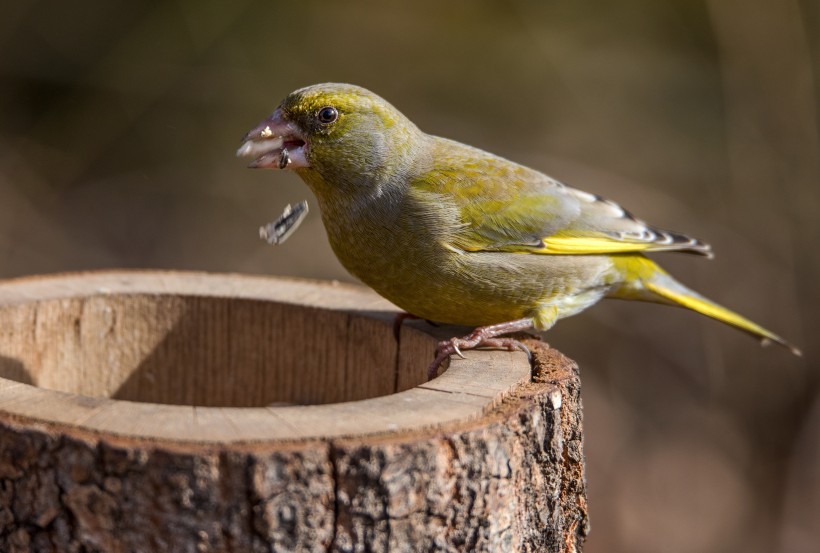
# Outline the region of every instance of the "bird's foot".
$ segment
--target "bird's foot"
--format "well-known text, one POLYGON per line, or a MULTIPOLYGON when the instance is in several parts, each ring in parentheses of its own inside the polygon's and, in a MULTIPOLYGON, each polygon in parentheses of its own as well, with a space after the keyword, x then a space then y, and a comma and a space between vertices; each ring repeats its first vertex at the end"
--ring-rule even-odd
POLYGON ((455 354, 464 359, 463 351, 484 347, 501 349, 509 351, 522 350, 531 358, 531 354, 528 348, 520 341, 507 337, 497 337, 502 334, 524 330, 532 327, 532 319, 526 318, 499 324, 476 328, 469 334, 461 338, 453 338, 440 342, 437 347, 434 361, 428 366, 428 380, 436 377, 441 366, 451 355, 455 354))

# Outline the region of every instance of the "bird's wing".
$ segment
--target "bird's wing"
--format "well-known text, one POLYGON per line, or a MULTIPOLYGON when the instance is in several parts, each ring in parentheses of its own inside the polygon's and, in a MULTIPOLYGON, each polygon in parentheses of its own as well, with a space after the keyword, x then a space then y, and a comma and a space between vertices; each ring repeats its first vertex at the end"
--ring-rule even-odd
POLYGON ((451 245, 465 251, 495 251, 563 255, 602 254, 661 251, 679 251, 711 256, 710 246, 686 235, 655 228, 638 219, 614 202, 567 186, 543 174, 495 156, 459 144, 459 149, 451 148, 446 156, 439 156, 435 168, 427 173, 422 181, 415 184, 455 204, 460 220, 451 245))

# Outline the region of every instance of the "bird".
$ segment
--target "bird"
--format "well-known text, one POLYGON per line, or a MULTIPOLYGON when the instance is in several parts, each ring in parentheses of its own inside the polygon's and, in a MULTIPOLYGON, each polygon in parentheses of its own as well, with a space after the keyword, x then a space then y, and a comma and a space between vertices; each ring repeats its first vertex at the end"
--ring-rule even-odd
POLYGON ((301 88, 288 94, 271 114, 245 134, 236 155, 253 158, 248 167, 294 171, 316 196, 331 248, 346 270, 411 316, 437 323, 474 327, 468 335, 439 342, 427 375, 433 379, 444 362, 468 349, 485 347, 527 351, 524 345, 505 334, 529 330, 546 331, 562 318, 573 316, 605 298, 638 300, 687 308, 744 331, 765 343, 777 343, 799 356, 801 351, 773 332, 685 287, 645 254, 656 252, 679 252, 712 257, 711 246, 695 238, 649 225, 613 201, 569 186, 541 172, 477 148, 426 133, 384 99, 363 87, 339 83, 324 83, 301 88))

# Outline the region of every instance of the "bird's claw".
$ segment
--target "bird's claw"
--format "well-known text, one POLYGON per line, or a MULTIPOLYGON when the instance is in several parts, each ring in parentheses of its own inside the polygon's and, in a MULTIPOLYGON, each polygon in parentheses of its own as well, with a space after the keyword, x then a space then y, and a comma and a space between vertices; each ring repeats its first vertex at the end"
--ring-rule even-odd
POLYGON ((512 351, 519 349, 526 353, 530 361, 532 361, 532 355, 529 349, 522 343, 512 338, 498 336, 503 334, 522 331, 532 327, 532 321, 528 317, 508 322, 476 328, 468 335, 461 338, 454 337, 449 340, 439 342, 435 355, 435 360, 428 366, 428 379, 434 378, 438 373, 440 367, 452 354, 456 354, 463 359, 465 359, 462 349, 466 350, 481 347, 497 348, 512 351))
POLYGON ((497 348, 509 351, 514 351, 519 350, 525 353, 530 363, 534 360, 531 350, 526 345, 519 341, 512 338, 485 338, 471 334, 471 335, 464 338, 454 338, 439 343, 434 360, 428 368, 428 380, 435 378, 441 365, 454 354, 459 356, 462 360, 466 358, 461 349, 475 349, 481 347, 497 348))
POLYGON ((516 342, 515 346, 526 354, 528 359, 528 362, 532 363, 533 359, 533 355, 531 351, 526 345, 521 342, 517 341, 514 342, 516 342))

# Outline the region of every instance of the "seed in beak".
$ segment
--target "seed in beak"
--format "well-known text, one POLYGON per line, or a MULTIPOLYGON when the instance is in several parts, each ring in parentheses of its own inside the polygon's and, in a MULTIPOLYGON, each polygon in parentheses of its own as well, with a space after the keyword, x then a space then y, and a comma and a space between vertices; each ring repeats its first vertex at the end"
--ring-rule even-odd
POLYGON ((278 166, 280 170, 286 168, 291 162, 288 150, 285 148, 283 148, 280 157, 278 166))

